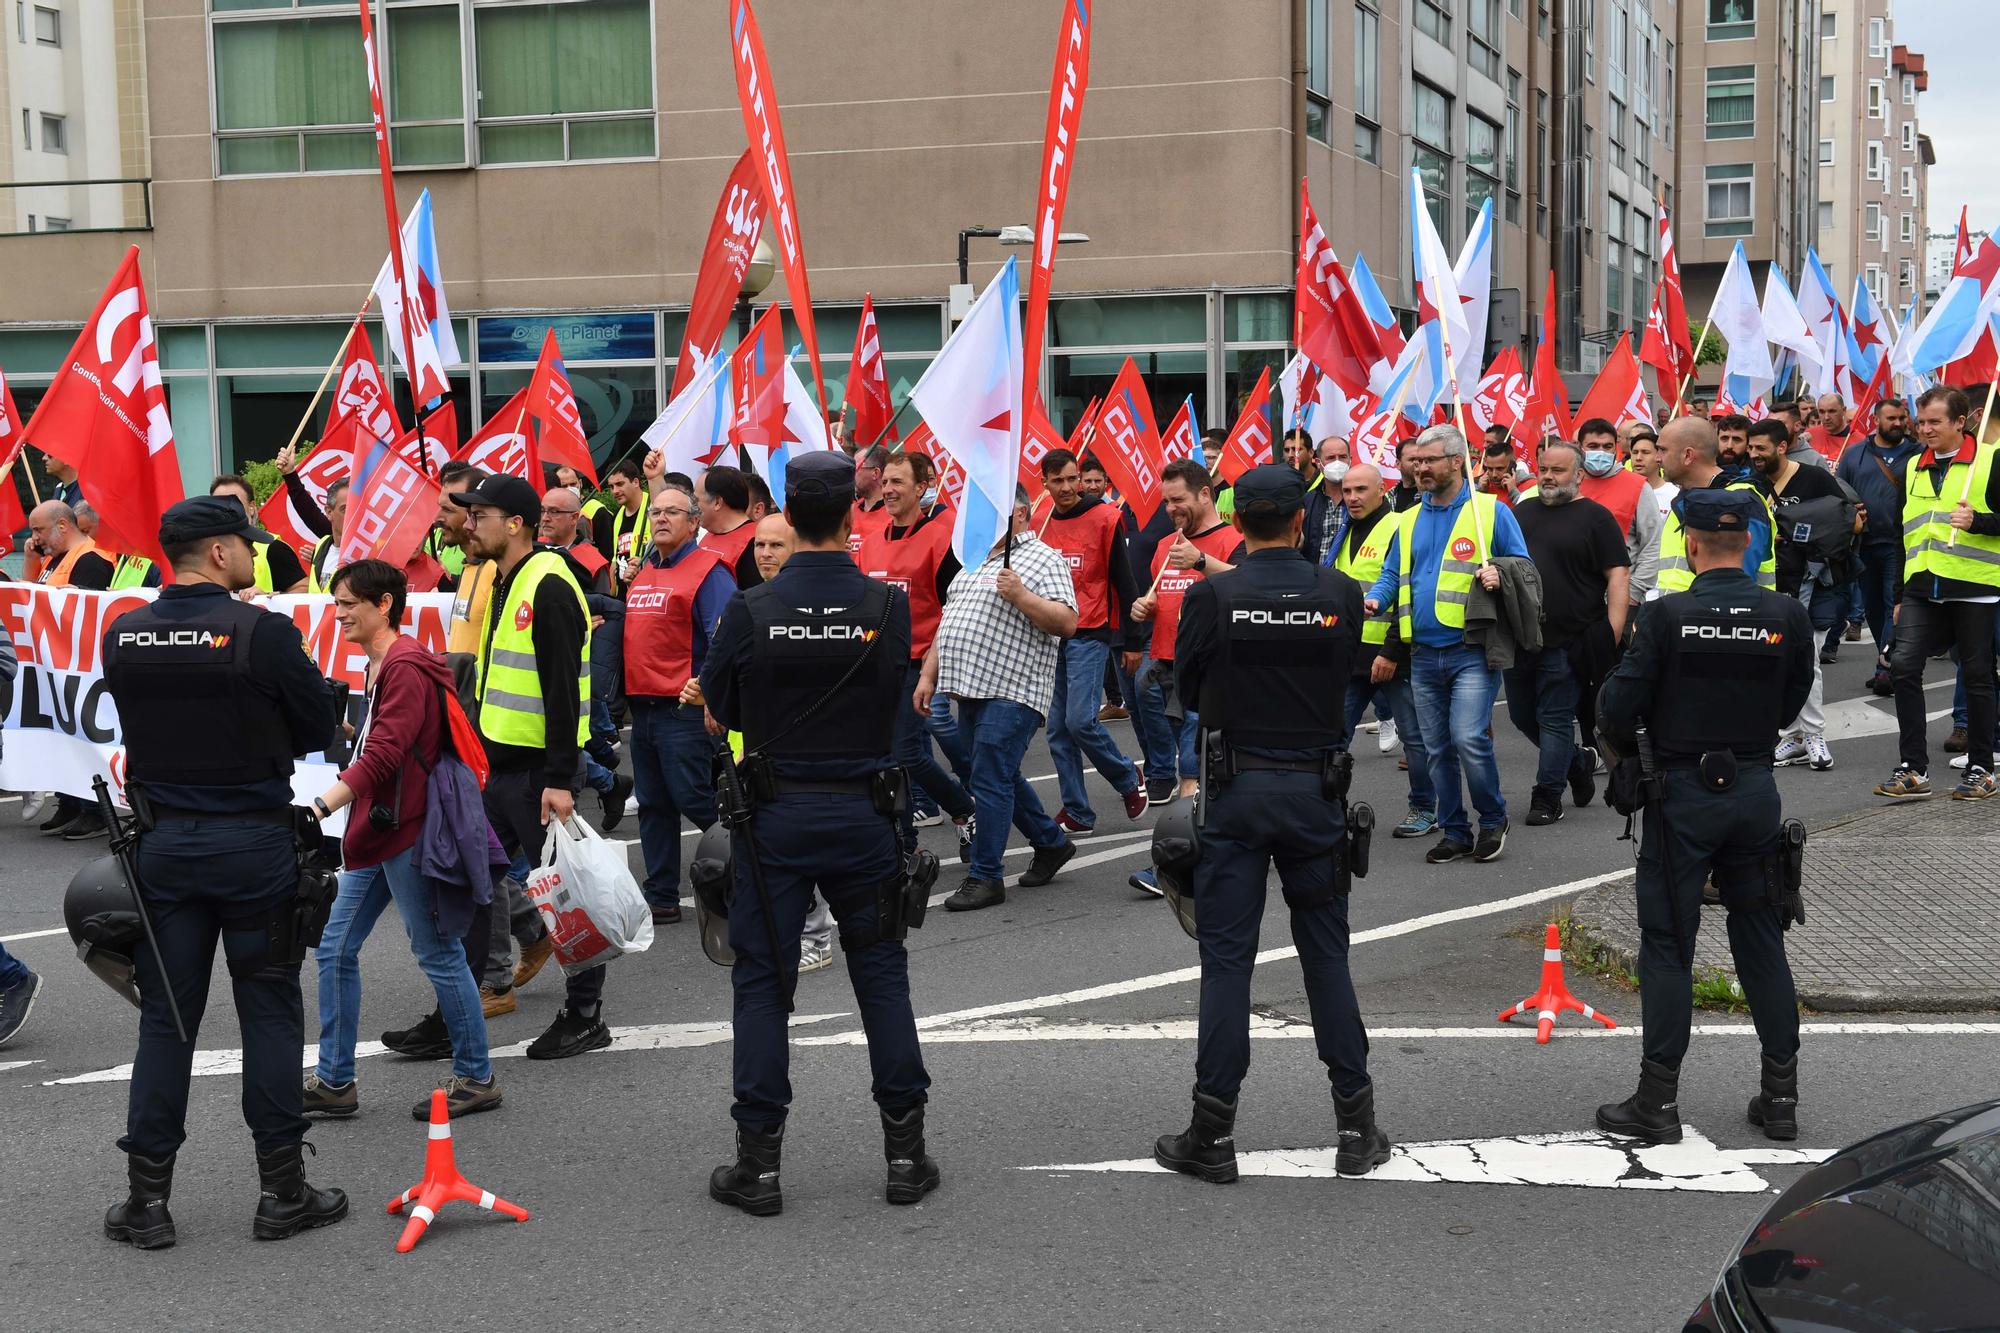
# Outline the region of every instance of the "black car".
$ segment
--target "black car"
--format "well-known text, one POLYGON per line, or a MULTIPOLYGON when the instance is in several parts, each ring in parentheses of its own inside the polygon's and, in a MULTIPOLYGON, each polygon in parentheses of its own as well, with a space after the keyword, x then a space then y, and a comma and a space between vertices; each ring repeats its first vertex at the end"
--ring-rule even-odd
POLYGON ((1807 1171, 1768 1207, 1721 1273, 1710 1295, 1684 1326, 1684 1333, 1932 1333, 2000 1330, 2000 1101, 1990 1101, 1906 1124, 1853 1145, 1807 1171))

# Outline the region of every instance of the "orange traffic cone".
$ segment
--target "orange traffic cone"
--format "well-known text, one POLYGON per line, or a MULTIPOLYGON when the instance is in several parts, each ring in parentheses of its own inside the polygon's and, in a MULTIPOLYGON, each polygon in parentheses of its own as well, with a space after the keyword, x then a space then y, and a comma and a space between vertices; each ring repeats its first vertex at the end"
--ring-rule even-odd
POLYGON ((1539 991, 1510 1009, 1501 1011, 1497 1021, 1507 1023, 1515 1016, 1533 1010, 1538 1014, 1537 1043, 1548 1043, 1558 1014, 1566 1010, 1579 1012, 1609 1028, 1617 1027, 1613 1020, 1576 999, 1567 988, 1563 974, 1559 927, 1553 923, 1547 925, 1539 991))
POLYGON ((441 1088, 432 1095, 425 1173, 420 1183, 387 1204, 388 1214, 401 1213, 407 1205, 411 1216, 395 1248, 400 1254, 412 1251, 443 1204, 455 1200, 475 1203, 482 1209, 499 1212, 524 1223, 530 1218, 527 1211, 469 1183, 456 1167, 445 1093, 441 1088))

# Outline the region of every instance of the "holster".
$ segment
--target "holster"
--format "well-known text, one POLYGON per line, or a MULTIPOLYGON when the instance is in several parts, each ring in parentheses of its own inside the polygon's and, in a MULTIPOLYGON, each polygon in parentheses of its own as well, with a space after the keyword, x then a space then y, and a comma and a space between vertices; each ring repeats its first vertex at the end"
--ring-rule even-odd
POLYGON ((1724 749, 1703 752, 1698 762, 1698 774, 1704 789, 1718 793, 1729 791, 1735 784, 1738 773, 1738 761, 1733 751, 1724 749))
POLYGON ((842 947, 851 952, 880 941, 903 941, 910 929, 921 929, 927 912, 928 898, 940 872, 940 865, 934 853, 921 849, 904 857, 897 873, 878 884, 876 891, 877 925, 873 932, 841 930, 842 947))
POLYGON ((337 843, 326 837, 308 811, 294 807, 292 818, 297 873, 292 894, 279 902, 265 922, 266 955, 255 964, 240 968, 233 962, 229 965, 232 975, 250 975, 269 969, 290 969, 301 965, 307 953, 318 946, 337 894, 340 864, 337 843))
POLYGON ((1205 790, 1212 784, 1218 787, 1225 785, 1236 776, 1233 751, 1221 731, 1204 729, 1201 738, 1205 771, 1200 785, 1205 790))
POLYGON ((1616 812, 1629 818, 1642 808, 1647 800, 1641 762, 1636 755, 1618 757, 1609 769, 1605 799, 1616 812))
POLYGON ((1353 878, 1366 878, 1369 870, 1370 849, 1376 820, 1372 806, 1364 802, 1349 806, 1346 815, 1346 863, 1353 878))
MULTIPOLYGON (((752 807, 776 800, 778 795, 776 775, 768 758, 761 755, 746 756, 739 765, 733 763, 726 749, 717 752, 717 766, 731 769, 731 784, 736 790, 736 800, 739 804, 739 821, 747 822, 752 807)), ((722 794, 722 782, 718 776, 717 789, 719 802, 722 794)))
POLYGON ((1799 820, 1791 819, 1782 824, 1778 872, 1774 886, 1773 905, 1777 907, 1787 929, 1793 923, 1804 925, 1806 920, 1803 902, 1803 853, 1807 838, 1805 827, 1799 820))
POLYGON ((733 830, 745 827, 750 820, 752 805, 746 773, 752 778, 761 773, 768 783, 770 779, 768 766, 760 761, 745 760, 741 771, 727 750, 716 751, 713 761, 713 781, 720 821, 733 830))
POLYGON ((1350 751, 1343 749, 1327 752, 1323 761, 1321 777, 1322 796, 1331 801, 1344 804, 1351 786, 1353 767, 1353 757, 1350 751))
POLYGON ((872 802, 878 814, 898 822, 907 815, 910 809, 910 782, 907 769, 897 766, 880 770, 871 777, 870 793, 872 802))

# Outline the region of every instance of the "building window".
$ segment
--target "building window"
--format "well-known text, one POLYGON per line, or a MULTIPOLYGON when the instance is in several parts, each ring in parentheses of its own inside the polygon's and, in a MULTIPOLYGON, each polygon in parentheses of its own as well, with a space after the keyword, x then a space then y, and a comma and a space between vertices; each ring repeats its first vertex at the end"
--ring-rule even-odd
MULTIPOLYGON (((59 10, 37 5, 34 11, 35 40, 38 45, 58 48, 62 45, 61 34, 61 15, 59 10)), ((48 219, 50 230, 56 230, 53 224, 57 219, 48 219)))
POLYGON ((1451 98, 1420 80, 1413 83, 1415 117, 1414 124, 1413 166, 1423 180, 1427 203, 1440 236, 1449 245, 1452 233, 1449 217, 1452 161, 1450 148, 1451 98))
POLYGON ((1884 180, 1884 163, 1881 145, 1875 141, 1869 141, 1865 146, 1865 175, 1868 180, 1884 180))
POLYGON ((1912 213, 1905 211, 1900 214, 1899 221, 1899 238, 1902 243, 1911 243, 1914 239, 1914 217, 1912 213))
POLYGON ((33 146, 32 126, 33 120, 33 114, 30 109, 24 108, 22 114, 23 145, 25 150, 32 150, 33 146))
POLYGON ((1450 0, 1416 0, 1415 24, 1418 29, 1444 45, 1450 46, 1452 41, 1450 0))
POLYGON ((1497 212, 1501 161, 1502 127, 1475 113, 1468 116, 1468 139, 1465 184, 1465 205, 1468 233, 1475 224, 1484 203, 1495 200, 1497 212))
POLYGON ((1902 151, 1914 153, 1916 149, 1916 138, 1917 134, 1916 125, 1912 122, 1905 122, 1902 127, 1902 151))
POLYGON ((1755 133, 1755 67, 1743 65, 1709 67, 1706 71, 1706 136, 1708 140, 1747 138, 1755 133))
POLYGON ((57 154, 67 154, 66 129, 66 117, 44 114, 40 115, 41 136, 41 148, 43 152, 57 154))
POLYGON ((1754 166, 1750 164, 1710 164, 1703 169, 1706 192, 1705 235, 1712 237, 1738 237, 1751 235, 1753 227, 1754 166))
POLYGON ((1365 5, 1356 5, 1354 14, 1355 50, 1354 84, 1355 126, 1355 153, 1360 159, 1373 163, 1380 163, 1379 32, 1379 16, 1365 5))
POLYGON ((1868 30, 1868 53, 1870 57, 1881 58, 1887 54, 1886 31, 1886 22, 1881 16, 1869 19, 1868 30))
POLYGON ((1522 77, 1518 71, 1509 69, 1507 80, 1507 101, 1503 142, 1504 170, 1506 193, 1505 218, 1509 222, 1518 224, 1521 220, 1520 164, 1521 138, 1521 102, 1522 77))
POLYGON ((1625 243, 1625 204, 1615 196, 1609 196, 1605 226, 1607 242, 1605 249, 1605 299, 1609 323, 1615 325, 1622 322, 1624 307, 1624 292, 1626 249, 1625 243))
POLYGON ((1910 166, 1903 166, 1900 171, 1900 193, 1905 197, 1914 198, 1916 194, 1915 175, 1914 168, 1910 166))
POLYGON ((1864 236, 1871 241, 1882 241, 1883 213, 1880 203, 1869 202, 1864 206, 1864 236))
POLYGON ((1833 206, 1830 201, 1819 201, 1816 207, 1816 223, 1819 231, 1830 231, 1834 225, 1834 217, 1833 206))
POLYGON ((1834 165, 1835 160, 1835 139, 1821 139, 1819 143, 1818 156, 1818 164, 1824 166, 1834 165))
POLYGON ((1467 0, 1468 61, 1473 67, 1497 83, 1500 79, 1501 61, 1499 49, 1504 43, 1499 0, 1467 0))
POLYGON ((1755 32, 1755 0, 1707 0, 1707 39, 1713 41, 1752 38, 1755 32))
POLYGON ((1835 99, 1835 77, 1830 76, 1821 76, 1819 83, 1819 99, 1821 103, 1832 103, 1835 99))
POLYGON ((66 232, 72 229, 72 219, 53 216, 44 216, 43 221, 43 230, 47 232, 66 232))
POLYGON ((1884 84, 1879 80, 1869 80, 1867 87, 1867 114, 1870 118, 1881 119, 1885 116, 1884 84))
POLYGON ((1548 235, 1548 207, 1550 172, 1549 133, 1548 121, 1550 106, 1549 94, 1544 90, 1538 89, 1535 94, 1535 160, 1537 171, 1537 206, 1535 222, 1537 235, 1544 237, 1548 235))
POLYGON ((1621 0, 1614 0, 1610 14, 1606 45, 1606 91, 1613 97, 1621 99, 1627 97, 1626 80, 1626 67, 1630 43, 1630 17, 1621 0))
POLYGON ((1884 274, 1880 265, 1871 264, 1864 267, 1864 282, 1879 305, 1886 298, 1883 289, 1884 274))
POLYGON ((1609 121, 1606 130, 1611 165, 1622 170, 1628 168, 1628 159, 1625 141, 1625 127, 1626 121, 1625 106, 1613 97, 1609 102, 1609 121))
POLYGON ((1899 290, 1905 293, 1914 293, 1915 281, 1915 264, 1913 260, 1905 259, 1899 262, 1899 290))
POLYGON ((1904 105, 1916 105, 1916 87, 1913 75, 1906 74, 1901 77, 1901 99, 1904 105))
POLYGON ((1330 110, 1328 0, 1306 0, 1306 134, 1320 143, 1328 143, 1328 123, 1330 110))
POLYGON ((582 4, 474 5, 480 155, 483 162, 534 162, 649 157, 656 154, 652 83, 652 36, 648 0, 591 0, 582 4))
POLYGON ((1665 77, 1662 83, 1661 112, 1660 122, 1664 141, 1671 147, 1675 141, 1676 129, 1677 82, 1675 48, 1674 43, 1667 41, 1664 46, 1664 63, 1665 77))
POLYGON ((1834 40, 1837 36, 1837 15, 1832 12, 1824 12, 1821 17, 1820 36, 1822 40, 1834 40))

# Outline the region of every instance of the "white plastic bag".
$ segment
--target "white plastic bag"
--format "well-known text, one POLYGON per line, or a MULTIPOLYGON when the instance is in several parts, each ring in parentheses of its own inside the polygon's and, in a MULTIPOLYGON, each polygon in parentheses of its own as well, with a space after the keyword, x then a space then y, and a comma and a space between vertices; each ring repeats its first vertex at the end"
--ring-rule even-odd
POLYGON ((607 842, 580 820, 550 822, 540 865, 531 872, 525 887, 551 937, 554 957, 567 976, 586 971, 628 953, 641 953, 650 948, 654 937, 651 910, 628 867, 623 848, 607 842))

